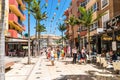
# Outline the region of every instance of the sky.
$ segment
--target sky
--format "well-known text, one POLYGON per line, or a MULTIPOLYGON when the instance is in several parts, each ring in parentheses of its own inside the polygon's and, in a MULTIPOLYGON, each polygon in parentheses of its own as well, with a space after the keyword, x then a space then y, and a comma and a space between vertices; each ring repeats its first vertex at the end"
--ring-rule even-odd
MULTIPOLYGON (((42 33, 43 34, 50 34, 59 35, 60 37, 61 33, 58 29, 58 24, 63 23, 63 20, 67 17, 63 16, 65 10, 67 10, 67 9, 70 5, 71 0, 60 0, 60 2, 57 1, 59 0, 48 0, 48 1, 47 5, 48 4, 47 8, 42 8, 42 12, 46 11, 47 13, 47 17, 49 17, 45 20, 40 22, 42 23, 40 24, 44 24, 46 28, 47 31, 42 33), (58 7, 58 10, 55 8, 58 7)), ((36 21, 32 15, 30 17, 30 33, 31 37, 33 35, 35 35, 35 27, 34 29, 36 21)), ((24 12, 26 16, 26 21, 25 19, 24 24, 26 27, 26 31, 22 34, 27 33, 28 33, 28 19, 27 18, 28 18, 27 14, 27 10, 25 11, 24 12)), ((41 5, 39 6, 41 6, 46 3, 46 0, 41 0, 41 5)))

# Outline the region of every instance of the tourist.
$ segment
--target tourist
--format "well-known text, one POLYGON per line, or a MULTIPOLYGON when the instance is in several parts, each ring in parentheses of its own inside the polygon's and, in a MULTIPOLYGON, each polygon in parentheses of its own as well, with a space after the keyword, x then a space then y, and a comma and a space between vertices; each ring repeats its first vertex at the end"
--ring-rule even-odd
POLYGON ((51 59, 51 63, 53 67, 54 65, 54 59, 55 61, 54 54, 54 48, 51 48, 51 53, 50 55, 51 59))
POLYGON ((59 61, 60 55, 60 49, 58 45, 57 50, 57 58, 59 61))
POLYGON ((73 56, 73 64, 76 63, 77 54, 77 50, 75 46, 72 50, 73 56))

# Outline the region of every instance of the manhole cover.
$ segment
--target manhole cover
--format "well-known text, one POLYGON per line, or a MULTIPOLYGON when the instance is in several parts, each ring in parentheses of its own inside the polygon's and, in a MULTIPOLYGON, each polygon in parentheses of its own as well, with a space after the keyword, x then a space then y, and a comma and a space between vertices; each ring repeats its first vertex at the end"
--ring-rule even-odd
POLYGON ((37 72, 34 74, 43 74, 41 72, 37 72))
POLYGON ((36 79, 39 79, 41 77, 36 77, 36 79))
POLYGON ((58 70, 55 72, 63 72, 59 70, 58 70))

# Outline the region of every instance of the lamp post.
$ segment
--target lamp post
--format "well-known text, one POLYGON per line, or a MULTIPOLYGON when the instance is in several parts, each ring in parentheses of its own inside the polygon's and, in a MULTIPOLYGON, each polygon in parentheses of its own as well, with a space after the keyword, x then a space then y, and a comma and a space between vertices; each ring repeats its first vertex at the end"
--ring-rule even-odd
POLYGON ((80 52, 80 27, 77 32, 78 34, 78 45, 79 43, 78 49, 80 52))

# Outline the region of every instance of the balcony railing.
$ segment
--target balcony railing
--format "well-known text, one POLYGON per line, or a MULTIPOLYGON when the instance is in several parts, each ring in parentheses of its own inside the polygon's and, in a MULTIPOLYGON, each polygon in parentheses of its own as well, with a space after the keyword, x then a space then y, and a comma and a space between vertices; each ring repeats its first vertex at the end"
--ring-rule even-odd
POLYGON ((10 33, 10 37, 17 38, 18 36, 18 34, 16 30, 9 29, 8 32, 10 33))
POLYGON ((17 22, 18 20, 17 16, 15 14, 11 13, 9 15, 9 20, 17 22))
POLYGON ((19 4, 18 8, 23 15, 24 15, 23 11, 21 10, 21 6, 19 4))
POLYGON ((9 0, 9 4, 12 5, 16 5, 14 6, 18 7, 18 4, 16 0, 9 0))

